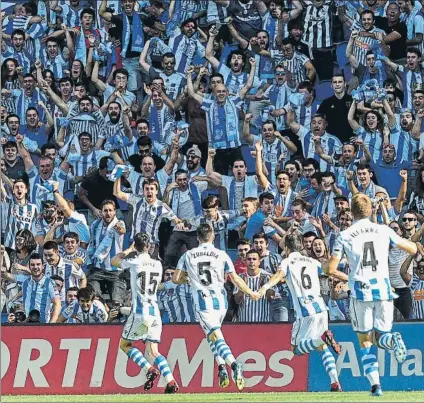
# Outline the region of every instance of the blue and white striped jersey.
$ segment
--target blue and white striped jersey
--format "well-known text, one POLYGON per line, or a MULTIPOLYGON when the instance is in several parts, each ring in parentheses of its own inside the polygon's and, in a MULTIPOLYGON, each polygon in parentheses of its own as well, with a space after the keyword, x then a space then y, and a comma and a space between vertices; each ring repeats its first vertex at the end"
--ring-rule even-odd
POLYGON ((83 311, 77 300, 70 303, 60 314, 66 319, 67 319, 66 323, 103 323, 107 321, 108 315, 104 306, 100 301, 94 300, 89 310, 87 311, 83 311))
MULTIPOLYGON (((315 142, 313 141, 314 135, 311 131, 304 126, 300 126, 298 133, 302 146, 304 158, 313 158, 320 162, 320 168, 321 172, 333 170, 333 166, 322 159, 321 160, 315 150, 315 142)), ((325 154, 332 156, 335 154, 342 154, 342 143, 336 136, 329 134, 326 131, 321 137, 321 146, 323 149, 325 154)))
POLYGON ((180 29, 177 26, 174 31, 173 35, 170 39, 168 44, 171 49, 173 54, 175 55, 176 63, 175 70, 183 74, 192 63, 196 55, 204 59, 205 53, 205 48, 197 38, 196 35, 190 38, 183 34, 182 34, 180 29))
MULTIPOLYGON (((41 217, 39 217, 35 220, 33 230, 33 234, 35 237, 39 236, 43 236, 43 237, 50 231, 51 227, 51 225, 45 221, 45 219, 41 217)), ((54 234, 54 239, 57 239, 64 235, 64 229, 63 225, 59 225, 61 226, 56 227, 54 234)))
MULTIPOLYGON (((380 156, 383 142, 383 138, 382 134, 378 131, 371 132, 366 130, 361 126, 353 132, 358 139, 362 140, 369 150, 372 156, 372 160, 378 160, 380 156)), ((363 152, 361 149, 358 154, 358 158, 362 158, 363 152)))
POLYGON ((158 236, 159 227, 163 219, 167 219, 171 221, 177 218, 174 212, 166 204, 159 200, 157 200, 153 203, 149 204, 144 197, 133 194, 132 193, 127 202, 133 206, 133 216, 132 237, 139 232, 146 232, 151 238, 151 243, 159 243, 159 234, 158 236))
MULTIPOLYGON (((121 253, 124 249, 123 245, 125 234, 121 234, 111 227, 113 221, 108 224, 103 221, 103 219, 97 219, 90 225, 90 243, 87 252, 87 263, 92 264, 96 267, 108 271, 115 271, 120 270, 116 267, 111 265, 111 259, 117 254, 121 253)), ((118 224, 125 228, 125 222, 117 220, 114 225, 118 224)))
POLYGON ((84 273, 80 267, 71 261, 60 257, 57 266, 52 266, 46 262, 44 266, 44 270, 45 276, 51 277, 53 275, 58 275, 64 279, 64 285, 62 288, 60 295, 61 301, 65 301, 66 293, 67 289, 71 287, 79 287, 81 279, 86 277, 84 273))
POLYGON ((321 263, 318 261, 309 257, 301 255, 299 252, 293 252, 285 259, 281 263, 278 270, 282 270, 292 297, 295 312, 297 318, 305 317, 324 312, 328 310, 324 300, 321 295, 319 275, 323 274, 321 263))
POLYGON ((191 285, 187 284, 175 284, 171 281, 169 281, 164 284, 165 289, 158 293, 159 303, 160 309, 164 311, 168 314, 169 322, 174 323, 192 323, 197 321, 195 315, 193 305, 191 285))
POLYGON ((229 273, 235 272, 233 263, 228 255, 223 251, 214 247, 213 243, 202 243, 197 247, 185 252, 178 261, 177 269, 187 272, 193 292, 193 300, 196 311, 210 311, 227 309, 227 300, 226 291, 224 287, 225 279, 225 275, 229 273))
POLYGON ((29 315, 29 312, 35 309, 40 312, 40 323, 48 323, 50 320, 52 300, 59 297, 54 281, 47 276, 43 276, 41 280, 37 281, 33 280, 32 277, 28 278, 22 285, 23 299, 24 308, 27 316, 29 315))
POLYGON ((352 297, 362 301, 392 300, 393 298, 389 276, 389 250, 390 246, 396 246, 402 242, 402 238, 393 231, 390 227, 373 223, 368 218, 357 221, 350 227, 339 234, 334 246, 333 255, 341 258, 345 252, 350 269, 349 278, 349 287, 352 297))
MULTIPOLYGON (((252 300, 251 298, 245 297, 243 301, 239 306, 236 315, 235 322, 246 323, 269 322, 271 321, 270 314, 270 301, 266 298, 262 298, 257 301, 252 300)), ((264 270, 260 270, 259 274, 255 276, 251 276, 247 273, 240 274, 241 277, 252 291, 257 291, 270 280, 271 274, 264 270)), ((238 294, 239 290, 236 286, 232 294, 238 294)))
MULTIPOLYGON (((263 161, 268 171, 270 179, 272 185, 276 185, 276 179, 275 175, 276 169, 279 163, 283 164, 289 160, 291 154, 288 150, 287 147, 279 138, 275 137, 274 141, 270 143, 263 139, 262 135, 254 135, 253 145, 258 141, 261 141, 263 148, 263 161), (284 158, 280 162, 280 157, 284 158)), ((289 139, 288 137, 285 138, 289 139)))
MULTIPOLYGON (((238 96, 241 88, 246 85, 248 78, 249 74, 245 72, 239 73, 233 73, 231 69, 227 65, 221 61, 221 62, 218 68, 218 72, 223 75, 224 79, 224 83, 228 90, 230 96, 238 96)), ((252 88, 256 88, 258 89, 263 86, 264 86, 266 82, 261 80, 255 76, 252 88)))
POLYGON ((130 280, 132 299, 131 308, 131 312, 137 314, 153 316, 158 313, 157 294, 157 289, 162 277, 163 271, 162 265, 160 261, 152 259, 148 253, 134 253, 127 256, 127 257, 121 264, 121 269, 123 270, 128 269, 130 274, 130 280))
POLYGON ((78 159, 72 160, 67 161, 72 167, 74 176, 85 176, 91 169, 98 168, 99 163, 101 158, 106 156, 110 156, 109 152, 102 150, 94 150, 85 155, 80 154, 78 159))
POLYGON ((418 276, 414 273, 410 286, 412 292, 413 308, 413 318, 415 319, 424 320, 424 281, 418 276))
MULTIPOLYGON (((41 193, 37 185, 43 185, 45 181, 40 176, 38 167, 34 166, 27 173, 29 179, 30 189, 30 202, 36 205, 39 212, 41 212, 43 208, 42 203, 44 201, 51 200, 55 200, 53 192, 45 192, 41 193)), ((59 193, 64 195, 64 185, 67 178, 67 173, 60 168, 54 168, 52 175, 48 180, 55 181, 59 183, 59 193)))
POLYGON ((22 229, 26 229, 32 231, 33 224, 37 215, 37 208, 35 204, 28 203, 21 205, 11 199, 7 199, 6 201, 1 203, 2 209, 3 222, 5 222, 4 232, 5 234, 4 243, 6 247, 13 249, 15 248, 15 237, 18 231, 22 229))
POLYGON ((169 98, 174 101, 181 93, 183 89, 186 84, 186 79, 184 75, 178 72, 174 72, 170 75, 166 75, 166 74, 160 71, 160 77, 164 80, 164 84, 166 89, 166 93, 169 98))

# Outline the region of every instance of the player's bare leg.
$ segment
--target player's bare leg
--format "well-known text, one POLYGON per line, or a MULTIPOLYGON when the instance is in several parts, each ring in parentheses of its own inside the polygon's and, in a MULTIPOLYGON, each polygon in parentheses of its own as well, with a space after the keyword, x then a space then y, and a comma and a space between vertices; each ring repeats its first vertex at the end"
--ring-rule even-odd
POLYGON ((224 389, 225 388, 229 386, 229 376, 226 367, 225 361, 217 352, 215 347, 215 343, 209 338, 207 338, 211 350, 214 355, 215 360, 218 366, 218 373, 220 385, 220 387, 224 389))
MULTIPOLYGON (((164 393, 169 394, 178 393, 179 387, 174 378, 167 361, 165 357, 161 355, 158 349, 158 344, 154 342, 148 341, 146 343, 146 348, 149 356, 153 359, 155 364, 158 368, 161 374, 165 379, 167 383, 164 393)), ((152 380, 152 387, 153 383, 157 376, 152 380)))
POLYGON ((242 364, 236 361, 229 347, 225 341, 221 329, 217 329, 209 335, 210 340, 214 343, 217 353, 221 358, 225 360, 226 364, 232 368, 233 374, 233 378, 235 382, 237 389, 240 391, 244 389, 245 381, 243 377, 242 370, 242 364))
POLYGON ((145 370, 146 374, 147 381, 144 385, 144 390, 150 390, 153 386, 154 381, 161 373, 157 370, 148 362, 139 349, 133 347, 132 342, 121 338, 120 343, 120 347, 123 352, 128 355, 128 357, 132 360, 139 366, 145 370))
POLYGON ((371 385, 371 395, 376 396, 381 396, 383 393, 381 388, 378 367, 378 363, 376 355, 371 353, 371 349, 373 345, 373 331, 366 334, 358 333, 358 337, 361 350, 361 359, 363 364, 365 377, 367 377, 371 385))

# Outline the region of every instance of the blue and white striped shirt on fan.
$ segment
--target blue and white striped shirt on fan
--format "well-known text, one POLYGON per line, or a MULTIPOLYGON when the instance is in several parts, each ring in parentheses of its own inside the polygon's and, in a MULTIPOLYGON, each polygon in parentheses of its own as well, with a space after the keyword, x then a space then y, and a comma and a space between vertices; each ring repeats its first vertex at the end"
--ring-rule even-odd
POLYGON ((424 320, 424 280, 422 280, 414 273, 410 287, 412 292, 413 304, 413 318, 415 319, 424 320))
POLYGON ((332 40, 332 20, 333 16, 331 11, 333 0, 325 0, 323 5, 319 7, 315 7, 313 0, 303 0, 305 11, 303 30, 304 28, 304 34, 301 41, 305 43, 311 48, 318 49, 331 47, 333 43, 332 40))
POLYGON ((51 277, 43 276, 42 280, 36 281, 31 278, 31 277, 24 281, 22 285, 23 298, 23 302, 26 315, 28 316, 31 311, 35 309, 40 312, 40 323, 47 323, 50 321, 51 309, 51 303, 54 298, 59 298, 54 281, 49 278, 51 277))
POLYGON ((169 322, 174 323, 191 323, 197 321, 193 307, 191 286, 188 284, 183 284, 177 285, 170 281, 165 283, 165 289, 158 294, 158 300, 160 309, 168 313, 169 322))
POLYGON ((139 232, 145 232, 150 235, 151 242, 157 244, 159 243, 159 227, 163 219, 167 219, 171 221, 177 218, 174 212, 166 204, 159 200, 157 200, 153 203, 149 204, 144 197, 133 194, 132 193, 127 203, 133 205, 133 216, 132 237, 139 232))
MULTIPOLYGON (((245 322, 249 323, 262 322, 270 322, 270 303, 267 298, 263 298, 257 301, 255 301, 245 296, 242 303, 239 305, 236 318, 233 320, 236 322, 245 322)), ((253 291, 257 291, 270 280, 271 275, 262 269, 257 276, 251 276, 247 274, 240 274, 240 276, 246 283, 249 288, 253 291)), ((238 294, 239 290, 236 286, 232 294, 238 294)))
POLYGON ((6 219, 1 221, 6 223, 4 230, 5 234, 4 243, 6 247, 14 249, 15 247, 15 236, 19 230, 25 229, 32 231, 33 223, 37 214, 37 208, 35 204, 28 203, 21 205, 10 199, 1 203, 2 211, 2 218, 6 219))
MULTIPOLYGON (((320 168, 321 172, 333 170, 333 166, 325 161, 319 158, 318 154, 316 154, 315 149, 314 134, 310 130, 303 126, 300 126, 298 133, 302 146, 304 158, 313 158, 320 162, 320 168)), ((342 144, 340 140, 335 136, 325 132, 321 137, 321 146, 323 149, 325 154, 332 156, 335 154, 342 154, 342 144)))

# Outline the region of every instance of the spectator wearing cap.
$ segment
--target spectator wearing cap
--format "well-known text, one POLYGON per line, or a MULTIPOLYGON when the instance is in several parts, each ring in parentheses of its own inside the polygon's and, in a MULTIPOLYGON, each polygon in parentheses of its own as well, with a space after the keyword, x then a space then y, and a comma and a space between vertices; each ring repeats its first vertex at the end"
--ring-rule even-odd
POLYGON ((353 135, 353 133, 348 121, 347 117, 352 101, 352 97, 346 92, 346 82, 343 73, 340 72, 332 75, 331 85, 334 95, 323 100, 320 104, 317 112, 323 114, 327 117, 328 125, 327 130, 344 142, 349 140, 353 135))
POLYGON ((345 195, 341 194, 342 195, 337 195, 333 198, 335 209, 331 217, 330 217, 332 221, 335 225, 338 225, 338 217, 339 215, 342 211, 350 208, 349 198, 345 195))
POLYGON ((192 147, 187 150, 186 157, 186 164, 189 180, 196 176, 206 176, 206 170, 201 166, 202 154, 200 149, 197 145, 193 145, 192 147))

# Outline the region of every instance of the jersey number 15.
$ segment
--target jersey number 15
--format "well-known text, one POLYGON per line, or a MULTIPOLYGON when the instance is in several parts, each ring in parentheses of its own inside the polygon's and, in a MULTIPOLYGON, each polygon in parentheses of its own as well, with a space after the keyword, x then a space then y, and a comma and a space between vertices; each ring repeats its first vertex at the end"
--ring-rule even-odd
POLYGON ((157 285, 158 287, 158 282, 157 277, 159 277, 159 273, 150 272, 149 282, 147 285, 146 281, 146 277, 147 273, 145 272, 140 272, 137 277, 138 278, 140 279, 140 286, 141 292, 143 295, 147 293, 146 292, 150 295, 154 295, 156 293, 157 285))

